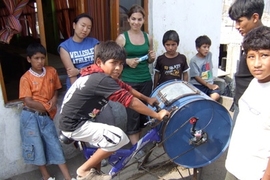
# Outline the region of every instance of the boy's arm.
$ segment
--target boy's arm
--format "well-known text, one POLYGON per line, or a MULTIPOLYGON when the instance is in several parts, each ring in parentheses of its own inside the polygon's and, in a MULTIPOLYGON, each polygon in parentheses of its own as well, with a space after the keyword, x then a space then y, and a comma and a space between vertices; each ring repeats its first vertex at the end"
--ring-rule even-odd
POLYGON ((198 82, 202 85, 207 87, 208 88, 212 90, 215 90, 219 88, 219 86, 215 84, 210 84, 208 83, 199 76, 195 76, 194 78, 195 78, 197 82, 198 82))
POLYGON ((168 116, 171 114, 166 110, 164 109, 158 112, 156 112, 149 108, 142 102, 137 98, 135 97, 133 97, 129 105, 129 109, 130 108, 141 114, 149 116, 159 120, 162 120, 164 116, 168 116))
POLYGON ((199 76, 196 76, 194 77, 197 82, 204 86, 208 87, 209 84, 199 76))
POLYGON ((158 81, 160 77, 160 73, 156 71, 155 70, 154 81, 154 88, 158 87, 157 86, 158 81))
POLYGON ((129 92, 135 97, 142 101, 143 101, 152 106, 156 103, 159 103, 156 98, 151 98, 144 95, 136 90, 132 88, 131 89, 129 92))
POLYGON ((33 109, 34 109, 41 112, 46 112, 46 110, 44 106, 43 107, 42 103, 39 102, 32 99, 32 97, 25 97, 23 100, 25 105, 30 108, 33 109))
POLYGON ((183 81, 184 81, 188 82, 189 80, 189 73, 188 73, 190 69, 189 65, 188 65, 186 56, 184 55, 183 54, 184 58, 183 67, 182 66, 183 69, 182 70, 183 74, 182 72, 183 77, 183 81))
POLYGON ((55 108, 56 108, 57 104, 58 90, 55 90, 54 95, 51 100, 48 101, 49 107, 50 107, 49 111, 55 108))
POLYGON ((113 101, 117 101, 124 105, 126 107, 128 107, 138 112, 138 113, 153 117, 159 120, 163 120, 161 119, 166 115, 170 116, 169 115, 169 112, 166 110, 162 110, 158 112, 158 113, 147 107, 142 101, 144 101, 151 105, 152 105, 156 102, 158 102, 156 98, 150 98, 146 96, 145 96, 132 88, 128 91, 124 89, 121 89, 115 92, 108 97, 108 99, 113 101))
POLYGON ((42 103, 41 103, 37 101, 33 100, 32 95, 30 84, 27 77, 23 76, 22 76, 20 80, 19 87, 19 99, 23 101, 25 106, 30 107, 28 108, 34 109, 41 112, 46 112, 46 110, 42 103))
POLYGON ((57 104, 58 90, 55 90, 54 95, 51 100, 48 101, 46 105, 46 102, 44 105, 40 102, 33 100, 32 97, 27 97, 23 98, 24 104, 28 107, 32 109, 34 109, 41 112, 48 112, 46 111, 50 112, 53 109, 57 108, 57 104))
POLYGON ((186 81, 187 82, 189 78, 188 77, 188 72, 183 72, 183 81, 186 81))

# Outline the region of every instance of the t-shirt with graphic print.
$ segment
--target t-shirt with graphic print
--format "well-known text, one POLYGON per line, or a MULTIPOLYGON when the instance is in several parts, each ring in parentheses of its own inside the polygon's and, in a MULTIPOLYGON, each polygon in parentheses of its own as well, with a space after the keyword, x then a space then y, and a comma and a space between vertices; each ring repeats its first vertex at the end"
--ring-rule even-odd
MULTIPOLYGON (((60 49, 61 47, 66 50, 69 54, 72 62, 77 69, 81 69, 85 67, 94 63, 94 48, 99 42, 97 39, 89 37, 85 38, 84 38, 82 42, 75 42, 70 36, 70 38, 60 44, 58 48, 58 52, 60 52, 60 49)), ((70 81, 70 80, 67 76, 67 82, 66 80, 67 88, 69 88, 71 84, 70 81)), ((80 75, 79 73, 78 78, 80 75)))
POLYGON ((213 84, 213 78, 212 67, 213 69, 212 60, 212 54, 210 51, 204 58, 198 57, 196 54, 192 59, 191 57, 190 64, 190 83, 197 85, 201 85, 200 83, 196 81, 195 77, 198 76, 200 77, 208 83, 211 84, 213 84))
POLYGON ((20 78, 19 99, 23 99, 27 97, 31 97, 33 100, 41 103, 47 111, 52 119, 53 119, 57 111, 57 108, 51 109, 49 102, 52 99, 54 95, 56 90, 57 90, 63 87, 62 86, 56 70, 55 68, 49 66, 45 66, 44 68, 43 66, 43 72, 42 74, 38 74, 34 72, 31 68, 20 78))
POLYGON ((186 56, 182 54, 178 53, 179 54, 175 57, 171 58, 166 57, 165 54, 162 55, 158 57, 156 63, 155 67, 155 71, 159 72, 160 73, 160 77, 157 85, 169 80, 177 79, 181 80, 182 76, 183 73, 188 71, 189 69, 188 62, 187 64, 186 56))
POLYGON ((118 101, 126 107, 128 107, 133 97, 130 93, 131 87, 119 80, 116 80, 105 74, 102 69, 95 64, 89 66, 82 71, 82 76, 77 79, 72 85, 67 92, 64 98, 60 112, 59 128, 64 131, 70 132, 75 130, 83 125, 87 120, 91 119, 93 114, 94 110, 101 110, 103 106, 107 104, 109 100, 114 101, 118 101))

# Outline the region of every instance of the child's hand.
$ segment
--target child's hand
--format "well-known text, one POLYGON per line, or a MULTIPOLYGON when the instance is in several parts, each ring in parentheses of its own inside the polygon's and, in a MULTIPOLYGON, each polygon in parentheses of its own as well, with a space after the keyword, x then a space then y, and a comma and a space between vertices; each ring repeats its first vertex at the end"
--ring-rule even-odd
POLYGON ((67 73, 68 77, 76 77, 80 72, 80 70, 74 67, 70 68, 67 68, 67 73))
POLYGON ((162 110, 158 112, 158 118, 156 119, 160 120, 164 120, 162 119, 166 116, 170 117, 168 116, 170 116, 170 112, 164 109, 162 109, 162 110))
POLYGON ((49 102, 48 100, 49 107, 50 107, 48 111, 50 111, 56 108, 57 102, 57 100, 54 96, 49 102))
POLYGON ((149 97, 147 101, 148 104, 152 106, 154 106, 154 104, 159 104, 158 100, 154 97, 149 97))
POLYGON ((213 86, 212 90, 220 89, 219 88, 219 86, 215 84, 213 84, 213 86))
POLYGON ((136 68, 139 63, 138 59, 140 58, 133 58, 131 59, 126 59, 126 64, 127 64, 132 68, 136 68))
POLYGON ((219 86, 215 84, 208 84, 208 88, 212 90, 220 89, 219 88, 219 86))

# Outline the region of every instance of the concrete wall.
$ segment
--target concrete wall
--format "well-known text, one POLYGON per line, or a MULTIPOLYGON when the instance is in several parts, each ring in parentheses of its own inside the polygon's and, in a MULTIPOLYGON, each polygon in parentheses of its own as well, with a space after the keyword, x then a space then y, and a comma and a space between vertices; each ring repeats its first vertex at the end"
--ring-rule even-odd
MULTIPOLYGON (((37 169, 37 166, 29 165, 25 164, 22 158, 21 142, 20 135, 20 121, 19 119, 21 111, 21 104, 14 104, 8 108, 4 106, 4 103, 2 93, 2 87, 0 90, 0 134, 1 132, 0 141, 0 168, 1 166, 0 175, 0 180, 5 179, 10 177, 37 169)), ((63 148, 66 158, 68 159, 73 157, 79 153, 72 144, 68 145, 63 144, 63 148)), ((58 99, 58 111, 64 95, 64 92, 60 92, 58 99)), ((57 128, 59 123, 58 119, 59 113, 57 113, 54 122, 57 128)))
POLYGON ((2 93, 2 87, 0 90, 0 134, 1 132, 0 141, 0 168, 1 166, 0 175, 0 179, 6 178, 27 171, 33 170, 35 168, 31 166, 25 166, 23 161, 21 157, 21 141, 19 131, 19 115, 21 110, 16 107, 12 108, 5 108, 2 93))
POLYGON ((212 43, 210 50, 213 55, 214 76, 218 75, 217 74, 218 60, 219 55, 220 33, 220 28, 222 12, 222 0, 203 0, 205 1, 197 0, 150 0, 149 3, 149 33, 153 35, 154 41, 154 47, 158 56, 165 52, 162 42, 162 38, 164 33, 168 30, 175 30, 179 33, 180 39, 179 52, 185 55, 189 61, 197 52, 195 46, 195 40, 198 36, 203 35, 207 35, 211 39, 212 43))

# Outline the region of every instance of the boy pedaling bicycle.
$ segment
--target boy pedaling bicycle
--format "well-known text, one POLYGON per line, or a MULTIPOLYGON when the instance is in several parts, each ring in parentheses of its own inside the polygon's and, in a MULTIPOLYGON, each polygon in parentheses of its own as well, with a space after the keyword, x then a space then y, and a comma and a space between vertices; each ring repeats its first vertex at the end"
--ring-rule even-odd
POLYGON ((112 41, 101 42, 101 43, 95 47, 95 64, 89 66, 81 72, 82 76, 78 78, 67 92, 64 98, 60 113, 60 125, 59 127, 64 135, 77 141, 89 142, 91 144, 98 147, 97 151, 83 164, 77 169, 77 180, 86 180, 90 179, 97 180, 107 180, 113 178, 109 175, 105 175, 99 172, 101 160, 109 157, 112 153, 128 143, 129 139, 125 133, 121 128, 115 126, 116 124, 112 108, 108 102, 115 101, 121 103, 124 107, 128 107, 142 114, 161 120, 164 116, 169 115, 169 111, 163 110, 157 113, 146 106, 142 101, 144 101, 151 105, 157 102, 156 98, 152 98, 145 96, 132 88, 128 85, 119 80, 126 58, 126 54, 124 49, 112 41))

